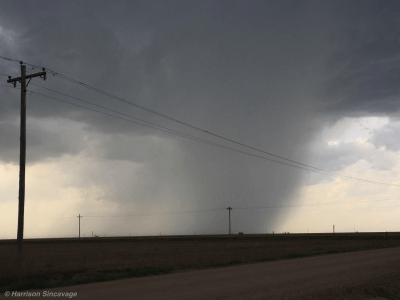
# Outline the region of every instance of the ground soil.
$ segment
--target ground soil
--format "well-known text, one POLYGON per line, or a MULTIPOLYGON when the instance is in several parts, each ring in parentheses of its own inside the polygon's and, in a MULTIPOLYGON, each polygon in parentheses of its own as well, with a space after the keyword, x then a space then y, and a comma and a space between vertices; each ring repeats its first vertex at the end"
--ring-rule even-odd
POLYGON ((302 299, 306 300, 327 299, 351 299, 355 300, 368 299, 399 299, 393 292, 384 294, 385 290, 398 289, 400 281, 400 247, 392 248, 324 255, 294 259, 251 264, 222 268, 181 272, 172 274, 128 279, 51 289, 38 290, 34 292, 77 292, 78 298, 85 299, 112 300, 139 299, 143 300, 170 299, 182 300, 191 299, 205 299, 214 300, 229 299, 233 300, 254 299, 302 299))
MULTIPOLYGON (((68 271, 89 273, 107 269, 112 270, 123 268, 154 267, 171 267, 176 270, 189 274, 186 270, 208 268, 223 263, 228 265, 241 263, 246 264, 271 260, 271 263, 278 263, 277 259, 294 258, 288 261, 296 261, 302 257, 324 253, 336 253, 368 249, 400 246, 400 233, 374 233, 352 234, 313 234, 295 235, 291 234, 271 235, 164 237, 114 238, 58 239, 24 241, 24 262, 27 274, 34 276, 38 274, 64 272, 68 271)), ((328 287, 330 298, 322 298, 317 293, 323 293, 327 296, 326 291, 314 290, 312 298, 303 299, 362 299, 371 293, 371 289, 394 289, 399 288, 400 273, 396 273, 394 269, 379 272, 379 276, 367 277, 360 281, 353 281, 348 285, 343 285, 338 289, 328 287)), ((0 246, 0 264, 12 269, 17 248, 15 241, 1 241, 0 246)), ((0 268, 0 276, 7 276, 6 268, 0 268)), ((159 278, 176 274, 153 276, 159 278)), ((380 267, 379 264, 372 267, 372 270, 380 267)), ((140 281, 145 278, 135 278, 140 281)), ((397 263, 396 260, 390 263, 397 263)))
MULTIPOLYGON (((166 237, 118 238, 94 238, 61 240, 36 240, 26 241, 23 248, 25 261, 32 273, 84 269, 88 272, 105 269, 130 268, 153 266, 162 267, 183 267, 181 268, 204 266, 221 263, 229 263, 233 261, 247 262, 277 259, 287 256, 294 257, 328 252, 350 251, 380 247, 400 246, 400 234, 390 233, 387 239, 385 233, 365 234, 289 235, 267 235, 235 236, 231 237, 223 236, 166 237)), ((0 264, 15 260, 17 250, 15 242, 0 242, 0 264)))

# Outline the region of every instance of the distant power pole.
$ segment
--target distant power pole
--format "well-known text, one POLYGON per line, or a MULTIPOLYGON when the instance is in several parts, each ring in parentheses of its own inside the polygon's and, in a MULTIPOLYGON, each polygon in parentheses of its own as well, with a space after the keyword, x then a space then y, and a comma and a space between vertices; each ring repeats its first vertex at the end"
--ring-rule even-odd
POLYGON ((80 213, 79 216, 77 216, 79 219, 79 239, 80 237, 80 219, 84 216, 80 216, 80 213))
POLYGON ((32 78, 37 77, 42 77, 45 81, 46 77, 46 73, 43 67, 43 72, 35 73, 37 74, 26 75, 26 67, 21 60, 21 77, 17 77, 12 79, 10 75, 8 78, 7 83, 13 83, 14 87, 16 87, 16 83, 19 82, 21 83, 21 111, 20 144, 20 166, 19 189, 19 201, 18 220, 17 239, 17 243, 20 257, 22 257, 23 232, 24 224, 24 214, 25 192, 25 174, 26 152, 26 88, 32 78), (26 83, 26 79, 30 79, 27 85, 26 83))
POLYGON ((231 223, 230 212, 232 209, 233 208, 229 207, 227 209, 229 212, 229 235, 231 235, 231 223))
POLYGON ((335 233, 335 225, 333 225, 333 233, 335 233))

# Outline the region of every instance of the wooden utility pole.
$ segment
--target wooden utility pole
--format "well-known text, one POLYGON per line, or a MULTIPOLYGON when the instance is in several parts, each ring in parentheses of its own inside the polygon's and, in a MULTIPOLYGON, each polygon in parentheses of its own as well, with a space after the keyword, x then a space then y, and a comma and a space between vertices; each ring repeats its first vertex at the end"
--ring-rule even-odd
POLYGON ((232 209, 233 208, 229 207, 227 209, 229 212, 229 235, 231 235, 231 223, 230 212, 232 209))
POLYGON ((80 219, 84 216, 80 216, 80 213, 78 217, 79 219, 79 239, 80 237, 80 219))
POLYGON ((6 83, 13 83, 15 88, 17 81, 21 83, 21 116, 20 139, 20 166, 19 189, 19 201, 18 220, 17 239, 17 243, 20 257, 22 257, 23 232, 24 226, 24 214, 25 192, 25 174, 26 152, 26 89, 27 85, 26 83, 26 79, 29 79, 28 85, 32 78, 37 77, 43 77, 44 81, 46 78, 46 73, 44 67, 42 72, 30 75, 26 75, 26 67, 21 60, 21 77, 12 79, 10 75, 6 83))

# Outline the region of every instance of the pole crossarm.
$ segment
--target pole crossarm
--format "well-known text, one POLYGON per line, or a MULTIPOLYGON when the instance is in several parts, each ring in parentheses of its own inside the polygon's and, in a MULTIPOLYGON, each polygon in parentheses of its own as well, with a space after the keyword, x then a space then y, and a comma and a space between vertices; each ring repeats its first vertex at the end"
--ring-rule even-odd
MULTIPOLYGON (((27 75, 26 74, 25 79, 30 79, 36 77, 40 77, 46 80, 46 73, 44 70, 43 72, 35 73, 36 74, 27 75)), ((9 80, 8 78, 7 83, 13 83, 14 85, 14 87, 16 87, 16 83, 19 82, 21 82, 21 77, 11 78, 11 76, 9 76, 9 80)))

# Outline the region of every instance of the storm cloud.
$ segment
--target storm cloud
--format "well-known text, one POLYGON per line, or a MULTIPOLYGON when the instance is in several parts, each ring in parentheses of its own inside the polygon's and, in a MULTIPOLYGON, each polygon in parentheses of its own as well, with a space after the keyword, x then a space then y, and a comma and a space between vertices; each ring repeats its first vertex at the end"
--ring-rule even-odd
MULTIPOLYGON (((333 124, 345 116, 389 115, 398 112, 397 94, 400 65, 398 61, 398 10, 392 2, 358 1, 279 1, 274 2, 256 1, 123 1, 69 2, 28 1, 15 3, 4 2, 0 14, 0 51, 2 55, 45 67, 178 120, 242 143, 303 163, 314 162, 317 167, 338 171, 359 160, 360 151, 357 143, 349 144, 338 152, 322 145, 317 152, 311 149, 323 126, 333 124)), ((150 211, 156 207, 165 211, 223 209, 228 206, 245 208, 294 204, 305 171, 204 144, 40 97, 28 94, 28 129, 27 164, 36 164, 66 156, 88 155, 98 163, 80 174, 85 180, 102 188, 104 201, 121 203, 119 214, 130 212, 123 203, 137 203, 142 211, 150 211), (136 165, 132 169, 120 167, 125 162, 127 166, 136 165)), ((261 154, 142 110, 128 104, 114 100, 48 74, 46 82, 35 80, 35 84, 74 96, 147 121, 257 155, 261 154)), ((1 87, 0 118, 0 161, 18 163, 19 91, 1 87)), ((284 212, 275 209, 260 215, 251 210, 236 211, 235 229, 248 232, 262 232, 275 226, 285 219, 284 212)), ((226 212, 223 218, 214 218, 211 226, 199 217, 184 225, 187 231, 207 232, 218 227, 225 231, 226 212)), ((1 73, 18 77, 19 64, 1 60, 1 73)), ((77 101, 31 85, 27 89, 83 105, 77 101)))
POLYGON ((340 29, 340 38, 335 50, 327 61, 327 65, 332 73, 332 78, 328 80, 323 97, 330 104, 324 108, 330 112, 337 110, 344 114, 397 114, 399 109, 398 98, 400 90, 398 84, 400 77, 400 42, 399 35, 400 31, 398 18, 400 13, 399 4, 395 1, 365 1, 362 6, 358 0, 350 2, 340 2, 341 12, 337 11, 336 17, 340 19, 343 24, 340 29))

